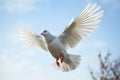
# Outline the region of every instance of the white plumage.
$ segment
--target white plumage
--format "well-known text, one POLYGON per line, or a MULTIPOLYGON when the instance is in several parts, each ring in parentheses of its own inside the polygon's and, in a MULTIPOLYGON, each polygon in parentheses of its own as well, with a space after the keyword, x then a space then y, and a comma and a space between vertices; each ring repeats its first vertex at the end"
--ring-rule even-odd
POLYGON ((59 69, 63 71, 68 71, 76 69, 80 62, 80 55, 78 55, 68 54, 66 50, 69 48, 74 48, 84 37, 89 35, 97 26, 100 21, 101 16, 102 18, 103 12, 104 11, 99 11, 100 9, 100 7, 95 4, 93 4, 89 3, 86 7, 78 16, 71 20, 69 24, 65 27, 65 29, 61 35, 57 36, 52 35, 49 31, 45 30, 42 32, 41 35, 37 35, 37 34, 33 32, 29 29, 27 28, 23 25, 21 25, 19 30, 19 34, 21 38, 24 42, 26 44, 29 46, 31 46, 44 49, 45 50, 50 52, 52 56, 56 59, 56 63, 54 65, 59 69), (42 34, 44 37, 44 40, 42 36, 41 37, 42 34))

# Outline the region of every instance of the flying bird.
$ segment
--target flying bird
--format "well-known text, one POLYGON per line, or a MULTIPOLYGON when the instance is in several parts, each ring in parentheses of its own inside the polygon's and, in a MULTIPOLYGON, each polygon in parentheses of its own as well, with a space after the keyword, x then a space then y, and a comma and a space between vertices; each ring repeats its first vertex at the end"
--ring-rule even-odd
POLYGON ((99 9, 101 8, 94 3, 89 3, 83 10, 80 14, 70 21, 71 22, 67 25, 66 26, 64 30, 60 35, 56 36, 52 34, 49 30, 44 30, 41 34, 37 34, 32 31, 24 25, 20 25, 19 30, 19 35, 21 39, 26 45, 38 48, 41 48, 46 51, 50 52, 52 56, 56 59, 55 63, 56 67, 60 69, 62 71, 67 72, 76 69, 80 63, 80 55, 69 54, 68 51, 67 53, 68 48, 74 48, 84 37, 89 35, 90 33, 94 31, 100 21, 101 16, 102 18, 103 12, 103 11, 99 9))

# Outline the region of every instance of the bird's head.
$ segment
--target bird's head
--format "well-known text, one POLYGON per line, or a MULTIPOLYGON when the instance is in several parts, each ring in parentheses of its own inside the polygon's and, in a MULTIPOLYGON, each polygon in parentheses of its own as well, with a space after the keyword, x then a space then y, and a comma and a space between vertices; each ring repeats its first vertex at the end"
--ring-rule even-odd
POLYGON ((45 30, 40 34, 43 35, 47 43, 50 43, 55 37, 47 30, 45 30))
POLYGON ((51 33, 47 30, 45 30, 40 34, 44 36, 45 36, 51 33))

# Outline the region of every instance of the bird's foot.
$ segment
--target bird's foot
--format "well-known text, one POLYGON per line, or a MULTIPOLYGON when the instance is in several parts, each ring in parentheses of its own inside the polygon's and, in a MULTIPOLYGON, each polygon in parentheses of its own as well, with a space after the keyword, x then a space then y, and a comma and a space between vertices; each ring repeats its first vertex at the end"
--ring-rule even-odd
POLYGON ((56 63, 58 67, 60 67, 60 63, 63 63, 64 56, 61 54, 59 58, 56 58, 56 63), (60 58, 60 62, 59 60, 60 58))
POLYGON ((60 65, 58 61, 58 58, 56 61, 57 66, 60 67, 60 65))
POLYGON ((60 59, 61 63, 63 63, 64 56, 62 55, 61 54, 60 59))
POLYGON ((59 62, 56 62, 57 66, 60 67, 60 66, 59 62))

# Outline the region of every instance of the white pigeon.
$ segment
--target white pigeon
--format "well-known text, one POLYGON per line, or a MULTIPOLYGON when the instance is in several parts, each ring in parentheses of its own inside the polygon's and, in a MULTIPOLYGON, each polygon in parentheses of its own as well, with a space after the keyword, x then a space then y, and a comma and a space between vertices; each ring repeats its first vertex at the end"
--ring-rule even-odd
POLYGON ((21 38, 24 42, 26 44, 29 46, 31 46, 44 49, 45 50, 50 52, 52 56, 56 59, 56 62, 54 63, 57 67, 59 69, 62 71, 66 72, 69 71, 76 69, 78 66, 80 62, 80 55, 76 55, 67 53, 67 49, 70 48, 74 48, 84 37, 89 35, 97 26, 100 21, 101 16, 102 18, 103 12, 104 11, 100 11, 100 7, 98 6, 94 3, 89 3, 86 7, 78 16, 71 20, 69 24, 65 27, 65 29, 62 34, 58 35, 60 36, 55 36, 48 31, 49 30, 45 30, 40 34, 42 35, 38 35, 23 25, 21 25, 19 30, 19 34, 21 38))

